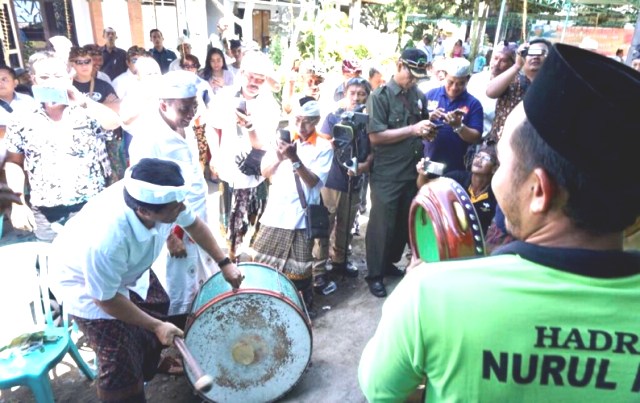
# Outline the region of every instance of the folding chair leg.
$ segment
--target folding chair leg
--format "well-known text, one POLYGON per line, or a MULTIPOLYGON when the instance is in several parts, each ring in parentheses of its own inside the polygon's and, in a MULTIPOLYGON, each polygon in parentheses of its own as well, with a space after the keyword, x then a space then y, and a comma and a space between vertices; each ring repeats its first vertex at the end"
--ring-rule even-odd
POLYGON ((48 375, 48 372, 44 372, 37 377, 30 378, 27 382, 27 386, 31 389, 37 403, 54 403, 53 393, 48 375))
POLYGON ((81 372, 90 380, 94 380, 96 377, 96 372, 92 369, 89 366, 82 357, 79 352, 74 342, 70 338, 69 343, 69 353, 78 366, 81 372))

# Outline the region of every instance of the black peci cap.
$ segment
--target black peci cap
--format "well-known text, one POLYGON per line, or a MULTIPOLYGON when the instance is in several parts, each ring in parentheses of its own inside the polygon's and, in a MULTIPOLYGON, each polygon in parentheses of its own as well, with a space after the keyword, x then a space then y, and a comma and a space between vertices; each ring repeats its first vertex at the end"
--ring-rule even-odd
POLYGON ((562 44, 551 46, 546 60, 523 99, 524 109, 528 119, 547 144, 570 162, 579 170, 590 177, 607 186, 624 186, 629 194, 640 196, 640 179, 637 166, 640 123, 637 106, 640 101, 640 73, 621 63, 593 52, 562 44))

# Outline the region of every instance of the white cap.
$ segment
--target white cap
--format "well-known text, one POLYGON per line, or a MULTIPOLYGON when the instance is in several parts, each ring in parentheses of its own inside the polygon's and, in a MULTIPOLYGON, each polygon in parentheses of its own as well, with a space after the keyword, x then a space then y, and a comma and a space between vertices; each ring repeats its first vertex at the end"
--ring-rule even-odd
POLYGON ((320 107, 318 101, 308 101, 303 105, 296 108, 294 112, 294 116, 299 117, 320 117, 320 107))
POLYGON ((180 36, 178 39, 177 46, 179 46, 185 44, 190 44, 191 41, 187 37, 183 36, 180 36))
POLYGON ((190 72, 180 70, 178 71, 172 71, 168 72, 162 76, 160 81, 159 96, 160 99, 178 99, 191 98, 196 96, 197 92, 196 84, 197 76, 190 72))
POLYGON ((459 77, 466 77, 471 75, 470 65, 469 61, 463 58, 452 58, 447 61, 446 72, 448 76, 459 77))

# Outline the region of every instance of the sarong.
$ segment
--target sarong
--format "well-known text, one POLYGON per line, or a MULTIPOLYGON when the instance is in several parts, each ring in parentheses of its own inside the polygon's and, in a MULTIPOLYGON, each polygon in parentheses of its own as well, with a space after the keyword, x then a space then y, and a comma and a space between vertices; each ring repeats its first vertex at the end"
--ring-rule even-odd
POLYGON ((254 261, 268 265, 280 271, 291 280, 292 280, 298 289, 303 289, 311 282, 313 257, 312 254, 313 240, 307 239, 304 229, 291 230, 262 226, 253 245, 253 249, 255 252, 254 261))
MULTIPOLYGON (((91 320, 75 317, 73 318, 87 338, 89 346, 96 352, 98 362, 97 395, 100 400, 105 402, 118 401, 145 401, 144 392, 144 382, 151 380, 156 372, 163 346, 153 333, 140 327, 114 319, 99 319, 91 320)), ((166 315, 169 305, 169 298, 159 282, 155 274, 151 271, 147 299, 143 301, 137 294, 131 292, 131 301, 145 312, 161 320, 166 320, 166 315)))

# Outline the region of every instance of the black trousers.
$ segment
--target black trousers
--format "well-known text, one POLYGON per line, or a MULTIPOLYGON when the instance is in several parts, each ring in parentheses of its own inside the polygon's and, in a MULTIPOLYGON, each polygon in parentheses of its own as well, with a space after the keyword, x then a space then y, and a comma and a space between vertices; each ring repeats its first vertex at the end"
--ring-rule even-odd
POLYGON ((378 181, 370 179, 371 206, 366 236, 366 254, 368 273, 366 279, 371 281, 380 279, 384 276, 386 268, 402 258, 402 254, 409 238, 408 216, 411 203, 417 192, 416 181, 378 181))

